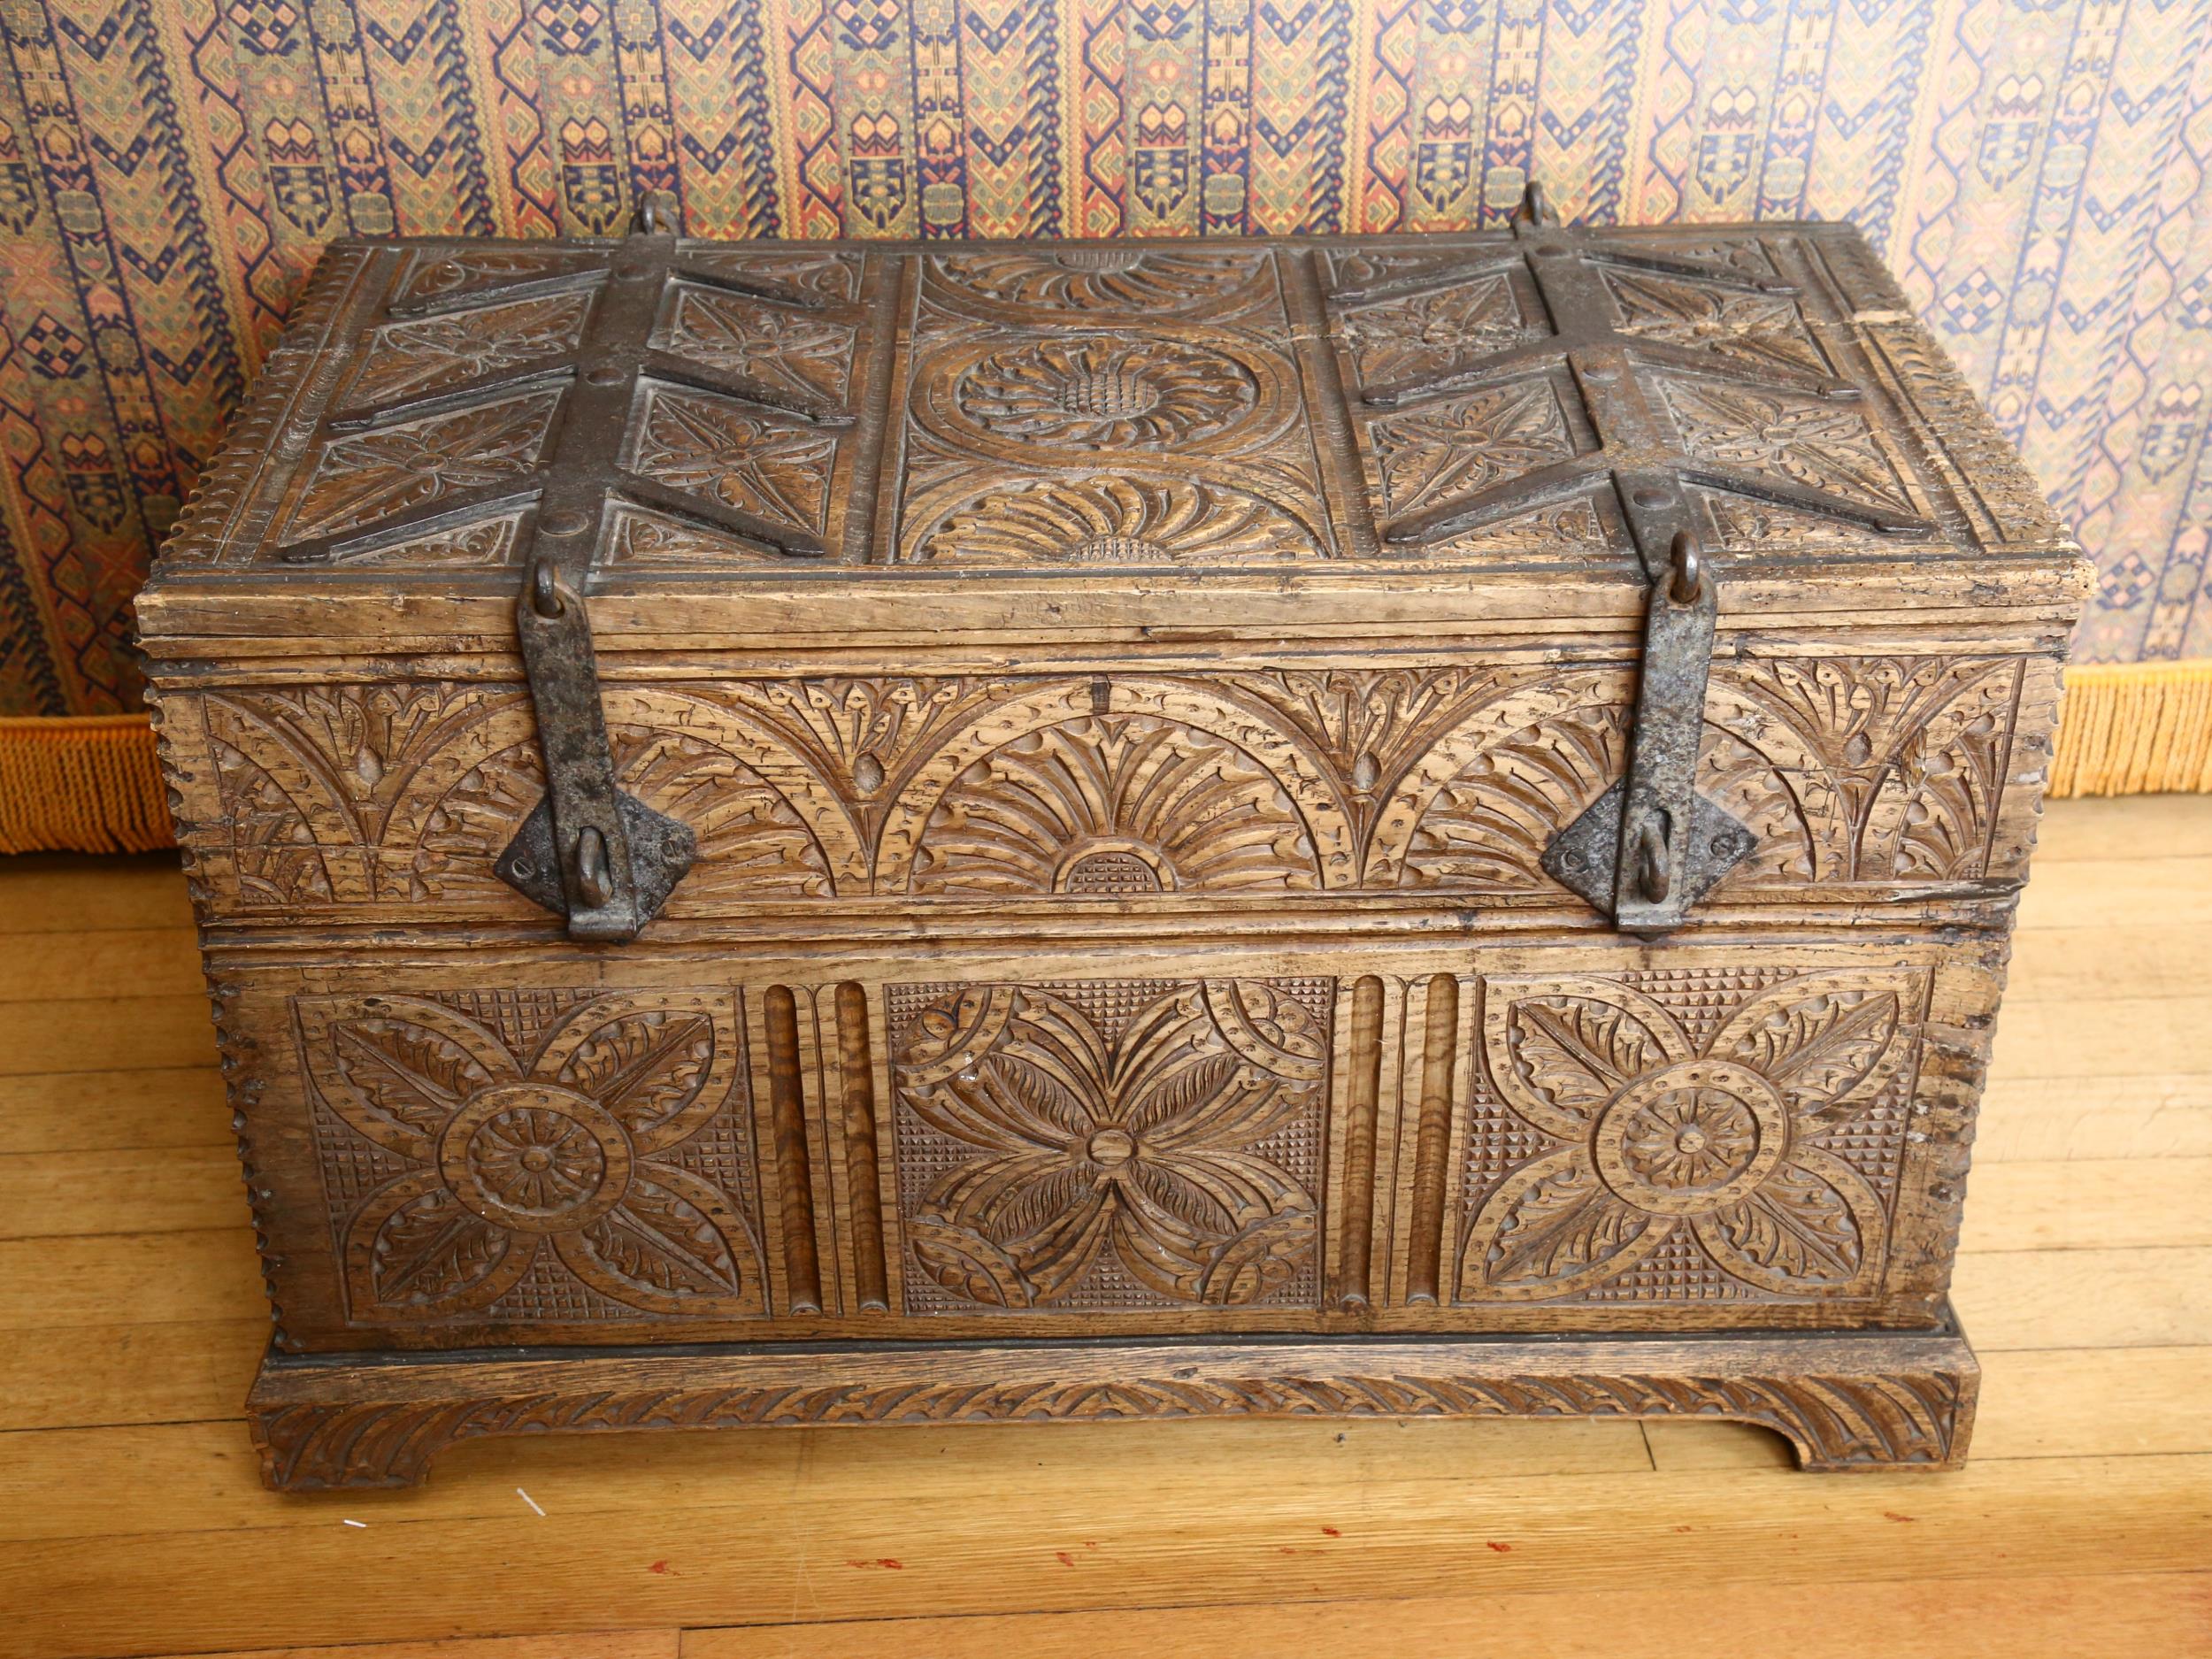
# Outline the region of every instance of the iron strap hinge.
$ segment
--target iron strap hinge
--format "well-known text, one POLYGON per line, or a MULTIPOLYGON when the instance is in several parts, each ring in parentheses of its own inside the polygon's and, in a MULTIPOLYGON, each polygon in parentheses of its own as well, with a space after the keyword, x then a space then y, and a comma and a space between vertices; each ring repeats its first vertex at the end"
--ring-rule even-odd
POLYGON ((1601 910, 1609 910, 1624 932, 1654 935, 1679 926, 1693 905, 1755 849, 1756 836, 1735 817, 1696 791, 1695 777, 1717 620, 1717 585, 1688 530, 1673 536, 1667 565, 1648 590, 1642 663, 1630 738, 1627 773, 1551 841, 1542 858, 1545 872, 1601 910))
POLYGON ((517 605, 518 634, 534 710, 547 782, 547 795, 529 815, 495 866, 500 878, 546 909, 565 915, 571 938, 598 941, 630 941, 654 917, 696 855, 693 830, 618 788, 589 623, 582 597, 560 577, 551 558, 535 558, 517 605))

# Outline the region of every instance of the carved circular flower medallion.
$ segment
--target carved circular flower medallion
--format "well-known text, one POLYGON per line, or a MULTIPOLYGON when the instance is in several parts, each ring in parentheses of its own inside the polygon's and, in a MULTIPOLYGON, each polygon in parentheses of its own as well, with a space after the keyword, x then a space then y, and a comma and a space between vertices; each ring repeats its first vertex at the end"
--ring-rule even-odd
POLYGON ((1787 1115, 1780 1096, 1767 1080, 1745 1067, 1724 1061, 1698 1060, 1671 1065, 1637 1079, 1614 1097, 1598 1118, 1592 1145, 1596 1170, 1606 1186, 1624 1202, 1649 1214, 1701 1216, 1736 1201, 1763 1183, 1787 1150, 1787 1115))
POLYGON ((977 363, 962 379, 955 396, 965 419, 1000 435, 1031 442, 1090 448, 1162 447, 1211 437, 1245 421, 1260 404, 1260 385, 1251 370, 1225 351, 1173 339, 1084 334, 1037 341, 996 351, 977 363))
POLYGON ((483 1219, 520 1233, 572 1232, 595 1221, 620 1204, 630 1186, 631 1150, 623 1128, 606 1110, 585 1096, 556 1087, 527 1082, 492 1087, 472 1096, 453 1118, 438 1142, 438 1164, 452 1192, 463 1205, 483 1219))

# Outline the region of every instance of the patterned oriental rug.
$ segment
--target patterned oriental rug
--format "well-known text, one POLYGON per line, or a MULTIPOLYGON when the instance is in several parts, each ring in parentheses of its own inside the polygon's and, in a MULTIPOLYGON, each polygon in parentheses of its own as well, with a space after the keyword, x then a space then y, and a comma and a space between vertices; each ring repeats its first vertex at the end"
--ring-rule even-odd
POLYGON ((1793 6, 1561 0, 19 0, 0 20, 0 849, 151 848, 169 836, 130 641, 129 601, 324 242, 337 235, 614 234, 645 194, 672 195, 688 234, 718 237, 1096 237, 1436 231, 1500 223, 1534 175, 1563 216, 1604 223, 1850 217, 1865 229, 2098 560, 2102 580, 2078 641, 2055 794, 2212 787, 2212 447, 2205 439, 2212 334, 2212 4, 2206 0, 1848 0, 1793 6))

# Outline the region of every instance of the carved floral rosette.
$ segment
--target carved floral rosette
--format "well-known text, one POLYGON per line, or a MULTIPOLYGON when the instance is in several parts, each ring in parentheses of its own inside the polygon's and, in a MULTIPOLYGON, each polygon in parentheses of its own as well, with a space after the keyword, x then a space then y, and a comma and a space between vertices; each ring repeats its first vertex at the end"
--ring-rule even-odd
POLYGON ((1463 1303, 1548 1301, 1625 1302, 1866 1299, 1881 1286, 1927 985, 1924 971, 1847 969, 1786 977, 1682 972, 1616 978, 1570 972, 1486 979, 1481 1040, 1483 1095, 1468 1143, 1468 1220, 1460 1256, 1458 1300, 1463 1303))
POLYGON ((909 1312, 1131 1310, 1312 1303, 1317 1293, 1318 1187, 1329 1057, 1328 981, 1225 980, 894 987, 898 1148, 909 1251, 909 1312))
POLYGON ((736 997, 729 993, 621 991, 595 995, 518 993, 439 998, 396 995, 301 998, 296 1005, 302 1057, 318 1109, 317 1138, 349 1314, 354 1322, 554 1322, 649 1317, 745 1318, 767 1312, 736 997))

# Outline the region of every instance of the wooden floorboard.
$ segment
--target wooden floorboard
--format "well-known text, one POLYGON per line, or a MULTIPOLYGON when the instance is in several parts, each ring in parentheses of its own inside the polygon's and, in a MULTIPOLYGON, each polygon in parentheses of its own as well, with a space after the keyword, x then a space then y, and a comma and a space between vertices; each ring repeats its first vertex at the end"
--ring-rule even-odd
POLYGON ((2093 1652, 2191 1659, 2212 1656, 2212 801, 2156 798, 2054 807, 2026 899, 1970 1189, 1955 1296, 1986 1368, 1973 1462, 1960 1476, 1802 1477, 1775 1435, 1724 1423, 1203 1423, 812 1431, 478 1442, 448 1456, 423 1491, 284 1499, 259 1489, 239 1406, 268 1328, 180 879, 173 858, 0 860, 0 1654, 55 1659, 215 1653, 238 1659, 983 1659, 1375 1655, 1380 1659, 1786 1653, 1793 1659, 2027 1659, 2093 1652))
POLYGON ((2094 1652, 2149 1658, 2195 1652, 2212 1617, 2212 1573, 2055 1578, 2024 1584, 2016 1578, 1935 1578, 1831 1586, 1731 1586, 1724 1597, 1701 1584, 1660 1590, 1287 1601, 1263 1608, 1156 1608, 1123 1611, 880 1621, 690 1631, 682 1637, 681 1659, 1153 1659, 1193 1653, 1212 1659, 1280 1659, 1288 1655, 1327 1655, 1327 1659, 1709 1659, 1715 1652, 1813 1659, 2016 1659, 2023 1655, 2094 1652), (2094 1648, 2077 1645, 2089 1630, 2097 1632, 2094 1648))

